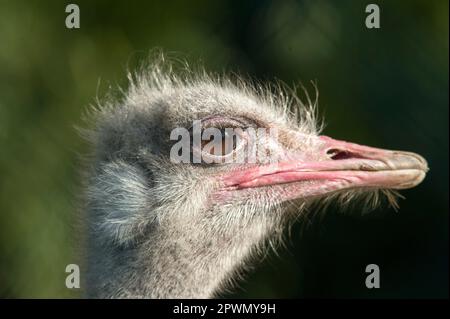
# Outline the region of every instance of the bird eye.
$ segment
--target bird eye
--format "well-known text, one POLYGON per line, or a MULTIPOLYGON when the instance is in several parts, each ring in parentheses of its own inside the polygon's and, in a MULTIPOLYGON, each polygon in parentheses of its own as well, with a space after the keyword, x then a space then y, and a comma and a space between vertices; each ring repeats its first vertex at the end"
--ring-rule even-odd
POLYGON ((232 128, 219 128, 220 134, 220 138, 216 135, 209 135, 206 139, 202 137, 201 146, 202 152, 205 152, 211 155, 220 156, 225 156, 231 153, 236 149, 239 138, 232 128))
POLYGON ((209 117, 201 121, 202 126, 201 131, 201 144, 200 142, 196 148, 194 143, 193 151, 196 156, 201 155, 202 162, 207 163, 223 163, 229 160, 233 160, 236 156, 236 152, 246 143, 246 133, 243 131, 248 124, 236 119, 220 117, 209 117))

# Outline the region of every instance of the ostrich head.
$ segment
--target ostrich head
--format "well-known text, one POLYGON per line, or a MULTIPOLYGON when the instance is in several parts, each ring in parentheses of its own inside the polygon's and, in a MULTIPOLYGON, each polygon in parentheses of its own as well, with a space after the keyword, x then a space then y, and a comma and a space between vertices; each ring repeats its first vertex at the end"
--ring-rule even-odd
POLYGON ((336 197, 351 201, 357 195, 373 196, 381 191, 393 199, 390 191, 413 187, 422 181, 427 170, 427 162, 415 153, 385 150, 341 141, 321 135, 315 119, 315 103, 305 106, 296 98, 282 90, 262 89, 237 81, 195 75, 175 76, 171 71, 163 72, 161 66, 152 66, 145 74, 130 78, 130 87, 122 99, 100 107, 92 114, 94 130, 88 131, 88 138, 94 144, 86 191, 88 233, 86 290, 89 297, 182 297, 214 297, 235 278, 251 256, 264 250, 272 240, 279 238, 285 225, 305 212, 309 205, 336 197), (175 147, 186 134, 172 134, 178 128, 186 128, 188 143, 188 162, 173 161, 175 147), (236 161, 225 161, 250 145, 260 146, 250 162, 248 154, 236 161), (220 131, 219 141, 231 147, 225 147, 205 132, 211 127, 220 131), (193 142, 193 128, 196 122, 202 138, 200 144, 193 142), (240 134, 230 135, 225 128, 231 128, 240 134), (275 128, 277 134, 259 134, 275 128), (249 138, 251 128, 258 133, 249 138), (208 148, 210 141, 215 147, 208 148))

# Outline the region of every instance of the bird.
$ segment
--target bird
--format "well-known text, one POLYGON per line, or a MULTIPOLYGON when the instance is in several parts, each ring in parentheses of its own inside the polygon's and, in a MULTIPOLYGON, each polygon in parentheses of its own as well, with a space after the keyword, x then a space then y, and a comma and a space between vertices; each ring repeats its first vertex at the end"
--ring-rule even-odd
POLYGON ((396 206, 397 191, 417 186, 425 177, 428 167, 426 160, 416 153, 381 149, 338 140, 322 134, 323 124, 318 115, 318 90, 315 84, 316 98, 299 98, 294 91, 281 84, 264 84, 238 76, 211 74, 203 70, 187 69, 175 71, 172 62, 162 58, 130 74, 128 88, 90 108, 86 115, 88 126, 81 131, 89 143, 91 151, 87 157, 83 198, 84 221, 86 225, 84 290, 87 298, 215 298, 241 280, 243 273, 260 256, 283 241, 283 233, 286 228, 309 210, 335 200, 343 204, 362 200, 362 205, 377 206, 383 197, 396 206), (187 149, 181 149, 188 161, 174 160, 174 146, 182 140, 187 138, 187 149), (242 149, 250 149, 250 145, 257 146, 256 156, 236 156, 242 149), (196 125, 201 137, 200 143, 193 143, 193 129, 196 125), (206 133, 207 129, 215 129, 220 133, 217 141, 206 133), (187 134, 171 137, 181 127, 187 134), (226 132, 229 127, 240 134, 233 135, 226 132), (277 134, 258 134, 273 129, 277 134))

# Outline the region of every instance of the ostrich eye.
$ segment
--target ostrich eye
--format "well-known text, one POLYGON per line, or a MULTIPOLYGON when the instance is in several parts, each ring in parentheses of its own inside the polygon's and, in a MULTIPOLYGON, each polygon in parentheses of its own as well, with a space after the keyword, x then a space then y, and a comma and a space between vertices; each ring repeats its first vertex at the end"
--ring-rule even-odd
POLYGON ((248 143, 248 135, 245 131, 251 124, 244 119, 219 116, 211 116, 201 120, 201 141, 197 146, 193 145, 192 151, 195 156, 201 156, 202 162, 209 164, 212 163, 225 163, 227 160, 232 159, 236 156, 238 151, 248 143))
POLYGON ((202 152, 205 152, 211 155, 220 156, 225 156, 233 152, 237 147, 239 137, 237 136, 232 128, 220 128, 220 139, 213 135, 201 140, 201 146, 202 152))

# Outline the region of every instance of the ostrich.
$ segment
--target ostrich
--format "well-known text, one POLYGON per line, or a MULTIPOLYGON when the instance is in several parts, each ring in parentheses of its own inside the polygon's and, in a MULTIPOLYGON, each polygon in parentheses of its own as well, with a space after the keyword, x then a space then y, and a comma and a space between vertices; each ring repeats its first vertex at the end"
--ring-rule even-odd
MULTIPOLYGON (((396 190, 414 187, 423 180, 428 169, 426 161, 415 153, 385 150, 337 140, 320 134, 321 127, 316 119, 317 99, 304 104, 288 89, 269 87, 208 75, 204 72, 186 72, 176 75, 166 63, 158 62, 136 75, 130 76, 129 88, 118 101, 113 99, 89 113, 92 127, 84 132, 92 147, 86 178, 85 204, 87 229, 85 290, 88 297, 99 298, 213 298, 235 283, 252 259, 280 241, 284 228, 316 204, 335 198, 343 202, 350 202, 360 197, 378 202, 379 194, 384 194, 394 204, 396 190), (231 128, 277 128, 277 138, 254 139, 253 143, 265 143, 265 153, 278 154, 276 163, 267 160, 267 156, 258 155, 255 162, 180 163, 170 160, 171 149, 177 141, 170 138, 172 130, 179 127, 190 128, 195 120, 200 120, 202 131, 208 127, 231 128)), ((214 150, 214 156, 219 159, 234 153, 245 138, 238 141, 233 138, 231 151, 220 147, 214 150)))

